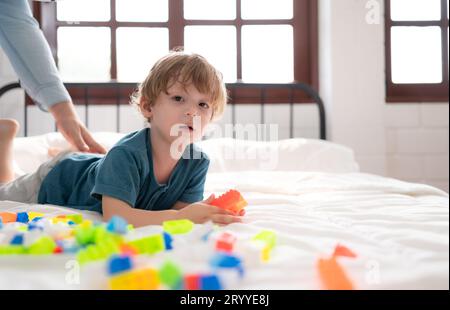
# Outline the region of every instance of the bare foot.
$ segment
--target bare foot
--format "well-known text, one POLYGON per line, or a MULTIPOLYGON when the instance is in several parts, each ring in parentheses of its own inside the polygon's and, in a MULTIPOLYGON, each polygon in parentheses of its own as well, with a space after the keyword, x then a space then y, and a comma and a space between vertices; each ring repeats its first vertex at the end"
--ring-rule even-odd
POLYGON ((19 129, 19 124, 16 120, 12 119, 0 119, 0 143, 3 142, 7 142, 13 140, 19 129))
POLYGON ((18 122, 12 119, 0 119, 0 183, 6 183, 14 179, 13 158, 13 144, 14 138, 19 128, 18 122))
POLYGON ((48 154, 50 157, 54 157, 56 156, 63 151, 63 149, 58 147, 49 147, 48 150, 48 154))

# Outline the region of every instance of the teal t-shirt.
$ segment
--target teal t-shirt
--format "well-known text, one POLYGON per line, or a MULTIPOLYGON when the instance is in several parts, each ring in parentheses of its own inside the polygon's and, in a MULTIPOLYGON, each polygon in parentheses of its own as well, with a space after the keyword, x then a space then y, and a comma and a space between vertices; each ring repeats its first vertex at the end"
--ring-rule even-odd
POLYGON ((159 184, 154 175, 150 134, 150 127, 130 134, 121 139, 105 156, 101 155, 74 153, 65 158, 50 171, 43 181, 38 194, 38 203, 66 206, 78 209, 102 212, 101 203, 102 195, 106 195, 123 201, 135 208, 147 210, 166 210, 172 208, 177 201, 191 203, 203 200, 204 183, 209 165, 209 157, 193 144, 186 147, 183 156, 178 162, 166 184, 159 184))

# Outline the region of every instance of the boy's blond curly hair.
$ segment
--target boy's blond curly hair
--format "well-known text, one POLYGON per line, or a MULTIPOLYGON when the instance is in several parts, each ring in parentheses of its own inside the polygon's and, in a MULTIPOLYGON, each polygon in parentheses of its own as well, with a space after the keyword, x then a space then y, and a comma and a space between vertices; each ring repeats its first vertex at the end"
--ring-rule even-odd
POLYGON ((192 54, 177 50, 171 52, 156 62, 145 79, 131 97, 131 104, 145 110, 154 105, 157 98, 162 91, 166 92, 176 80, 186 87, 192 84, 201 93, 209 95, 211 101, 209 103, 213 110, 212 119, 216 120, 223 114, 227 101, 227 91, 223 79, 222 74, 206 60, 203 56, 196 54, 192 54))

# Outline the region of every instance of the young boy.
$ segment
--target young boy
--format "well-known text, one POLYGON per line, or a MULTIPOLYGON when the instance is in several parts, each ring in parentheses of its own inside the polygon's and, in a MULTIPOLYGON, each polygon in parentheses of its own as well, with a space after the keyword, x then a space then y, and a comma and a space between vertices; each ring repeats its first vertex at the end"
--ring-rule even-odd
POLYGON ((29 203, 52 204, 101 212, 105 221, 115 215, 121 216, 136 227, 153 224, 160 224, 164 221, 185 218, 200 224, 209 220, 219 224, 227 224, 240 221, 239 217, 234 216, 229 212, 208 204, 214 199, 214 194, 202 202, 205 179, 210 160, 192 143, 201 139, 208 124, 223 113, 227 98, 225 86, 220 73, 201 56, 179 52, 172 52, 157 62, 132 98, 132 103, 138 106, 142 114, 150 122, 150 127, 127 135, 118 142, 105 156, 82 153, 63 152, 41 166, 35 173, 22 176, 13 181, 12 145, 18 126, 17 122, 10 120, 0 120, 0 200, 11 200, 29 203))

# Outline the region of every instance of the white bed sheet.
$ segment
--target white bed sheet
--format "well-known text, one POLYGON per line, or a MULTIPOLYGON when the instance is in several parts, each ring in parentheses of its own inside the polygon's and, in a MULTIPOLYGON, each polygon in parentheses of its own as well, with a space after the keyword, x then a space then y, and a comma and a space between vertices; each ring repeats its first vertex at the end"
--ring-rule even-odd
MULTIPOLYGON (((373 175, 360 173, 280 172, 242 171, 232 173, 212 173, 208 175, 205 195, 224 192, 230 188, 238 188, 249 203, 244 223, 231 225, 223 229, 236 233, 240 241, 246 239, 263 229, 271 229, 277 232, 279 244, 275 249, 270 262, 258 267, 249 266, 245 278, 232 287, 238 289, 321 289, 315 265, 318 258, 331 254, 337 242, 345 245, 358 255, 357 259, 342 258, 339 262, 344 266, 357 289, 449 289, 449 205, 448 194, 430 186, 403 182, 373 175)), ((0 289, 26 288, 31 289, 68 289, 105 288, 105 266, 101 263, 89 265, 81 269, 80 284, 68 282, 72 271, 71 256, 24 257, 0 257, 0 289)), ((69 209, 49 206, 27 205, 9 202, 0 202, 0 211, 37 211, 52 214, 67 214, 69 209)), ((145 227, 138 230, 139 233, 150 233, 155 227, 145 227)), ((82 212, 86 217, 99 218, 96 214, 82 212)), ((184 263, 189 264, 190 257, 183 257, 184 263)))

